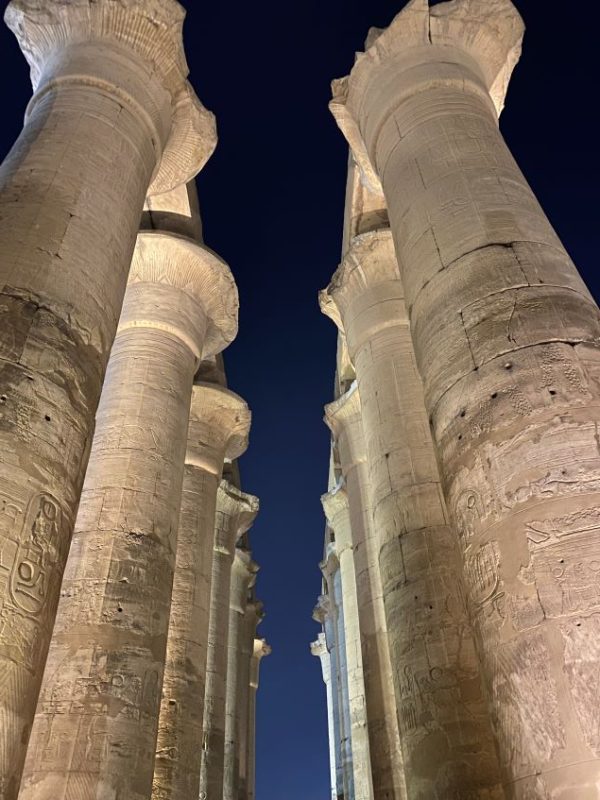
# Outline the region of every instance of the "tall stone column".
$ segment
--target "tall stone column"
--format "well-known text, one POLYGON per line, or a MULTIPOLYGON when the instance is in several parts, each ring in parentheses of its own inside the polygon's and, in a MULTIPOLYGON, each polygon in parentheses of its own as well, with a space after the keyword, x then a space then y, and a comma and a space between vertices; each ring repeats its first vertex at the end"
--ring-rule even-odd
POLYGON ((252 560, 249 553, 238 547, 235 554, 231 577, 226 684, 224 767, 224 779, 223 800, 239 800, 240 774, 239 743, 239 732, 242 698, 247 699, 247 692, 243 691, 241 686, 244 630, 243 624, 249 590, 256 580, 257 566, 252 560))
POLYGON ((201 357, 222 350, 236 335, 237 293, 229 268, 209 250, 182 237, 157 231, 139 233, 127 291, 97 417, 97 428, 83 491, 22 784, 21 800, 97 799, 100 795, 120 800, 147 800, 151 791, 169 615, 179 513, 193 377, 201 357))
POLYGON ((246 450, 250 425, 250 413, 246 403, 231 391, 215 384, 197 383, 193 388, 179 523, 166 659, 159 723, 152 800, 198 800, 200 776, 200 745, 202 738, 211 580, 213 559, 216 500, 225 458, 236 459, 246 450))
POLYGON ((188 83, 181 34, 183 8, 173 0, 140 0, 126 5, 109 0, 75 2, 12 0, 5 16, 30 64, 35 93, 27 110, 24 129, 0 169, 0 538, 0 795, 10 799, 16 795, 56 610, 60 586, 93 434, 94 420, 110 349, 115 335, 146 192, 163 192, 193 177, 207 160, 216 142, 213 117, 200 107, 188 83))
POLYGON ((344 330, 357 377, 362 423, 367 446, 373 527, 377 534, 382 585, 408 798, 444 798, 464 791, 481 798, 502 797, 492 732, 482 692, 478 660, 464 602, 461 562, 454 533, 448 521, 423 401, 422 387, 416 367, 390 230, 378 229, 355 237, 342 264, 322 298, 322 307, 344 330))
POLYGON ((339 722, 340 757, 339 762, 341 773, 340 788, 344 798, 352 797, 354 793, 354 782, 352 748, 352 733, 351 726, 345 626, 345 610, 343 604, 343 595, 340 565, 335 542, 332 541, 326 548, 325 558, 321 565, 321 569, 327 588, 327 597, 330 613, 325 630, 327 639, 331 642, 330 649, 336 653, 337 683, 337 703, 339 722))
POLYGON ((322 625, 329 658, 331 676, 333 731, 333 751, 335 755, 335 781, 331 783, 335 790, 335 797, 346 797, 345 760, 342 745, 343 739, 342 698, 340 661, 339 657, 340 653, 337 643, 337 634, 336 611, 332 597, 328 595, 321 595, 317 605, 313 612, 313 619, 322 625))
POLYGON ((210 800, 222 797, 224 784, 225 730, 226 678, 227 672, 229 606, 232 569, 237 541, 251 526, 258 511, 258 498, 242 492, 227 481, 222 481, 218 490, 209 622, 208 647, 200 783, 200 800, 210 800))
POLYGON ((248 800, 256 800, 255 780, 256 772, 256 700, 259 683, 260 665, 263 658, 271 654, 271 647, 267 644, 265 639, 255 639, 253 654, 251 661, 250 674, 249 732, 248 735, 249 749, 248 764, 248 800))
POLYGON ((243 638, 241 651, 239 684, 240 688, 238 736, 239 784, 239 800, 247 800, 248 794, 249 735, 250 673, 250 667, 254 649, 254 642, 258 625, 264 617, 263 604, 255 599, 251 599, 246 603, 243 624, 243 638))
POLYGON ((372 511, 369 493, 369 475, 359 393, 355 381, 349 390, 336 401, 325 407, 325 419, 334 436, 342 473, 347 490, 355 574, 358 623, 360 635, 359 644, 362 650, 363 674, 374 796, 378 800, 400 800, 405 797, 404 771, 400 742, 381 579, 378 546, 372 522, 372 511))
POLYGON ((321 498, 326 518, 335 535, 336 552, 339 561, 344 613, 344 632, 348 689, 348 700, 351 731, 351 741, 354 795, 356 800, 370 800, 374 797, 363 667, 356 580, 353 551, 349 506, 347 492, 342 483, 321 498))
POLYGON ((330 776, 331 800, 337 800, 338 794, 337 789, 336 768, 335 730, 331 660, 324 632, 320 633, 316 641, 311 644, 311 651, 312 655, 320 659, 323 679, 326 688, 329 750, 330 776))
POLYGON ((600 413, 599 311, 500 135, 497 119, 521 44, 523 24, 509 0, 459 0, 430 8, 422 0, 410 3, 357 62, 348 81, 338 84, 335 108, 343 125, 356 135, 385 192, 410 315, 415 350, 447 501, 459 533, 469 600, 499 744, 507 791, 511 797, 595 797, 600 783, 600 711, 594 699, 600 663, 600 606, 595 569, 600 555, 600 457, 596 432, 600 413))

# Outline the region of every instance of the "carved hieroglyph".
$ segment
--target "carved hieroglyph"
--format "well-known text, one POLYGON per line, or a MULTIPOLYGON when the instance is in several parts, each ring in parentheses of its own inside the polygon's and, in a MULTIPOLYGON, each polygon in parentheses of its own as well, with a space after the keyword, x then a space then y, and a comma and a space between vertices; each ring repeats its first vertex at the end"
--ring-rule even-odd
POLYGON ((71 2, 12 0, 5 16, 30 64, 35 94, 27 110, 24 129, 0 169, 0 540, 0 797, 15 798, 58 600, 58 594, 93 433, 94 417, 121 307, 145 195, 152 180, 155 190, 164 190, 191 178, 208 158, 216 141, 213 118, 200 107, 187 83, 181 33, 183 10, 174 0, 139 0, 125 4, 111 0, 71 2))
POLYGON ((338 457, 348 496, 357 596, 357 609, 363 665, 364 685, 374 797, 389 800, 401 800, 405 797, 404 772, 398 727, 380 570, 378 543, 372 522, 366 449, 361 416, 362 412, 357 384, 353 383, 349 390, 336 401, 325 407, 325 420, 333 433, 338 457))
POLYGON ((152 800, 198 800, 200 776, 200 749, 202 737, 211 580, 213 559, 216 498, 225 458, 236 459, 246 450, 250 423, 250 413, 246 403, 232 392, 218 385, 202 383, 193 387, 177 541, 176 562, 173 586, 153 785, 152 800))
POLYGON ((251 526, 258 512, 258 499, 241 491, 224 479, 218 488, 211 591, 203 732, 200 783, 200 800, 209 800, 222 797, 225 744, 225 713, 229 615, 231 576, 237 541, 251 526))
POLYGON ((182 237, 157 231, 139 234, 122 313, 97 416, 97 428, 81 500, 21 789, 21 800, 97 800, 101 795, 119 800, 147 800, 151 792, 178 523, 193 376, 201 358, 220 351, 234 338, 237 328, 237 291, 228 267, 209 250, 182 237))
MULTIPOLYGON (((248 700, 248 693, 241 688, 241 665, 244 634, 243 624, 249 590, 255 583, 258 567, 251 559, 250 554, 237 547, 231 576, 226 686, 223 800, 239 800, 240 776, 239 741, 240 712, 242 699, 248 700)), ((246 670, 246 674, 249 688, 249 674, 246 670)))
POLYGON ((248 762, 248 777, 247 800, 256 800, 255 782, 256 749, 255 751, 256 739, 256 701, 259 685, 260 667, 262 659, 266 656, 270 655, 272 651, 265 639, 255 639, 250 668, 249 716, 249 726, 248 741, 249 745, 248 762))
POLYGON ((513 67, 519 56, 524 25, 509 0, 457 0, 429 8, 426 0, 413 0, 357 61, 349 78, 335 84, 333 109, 342 127, 358 137, 385 193, 411 321, 414 346, 449 509, 458 528, 471 615, 474 621, 509 797, 545 797, 572 800, 600 794, 600 713, 595 699, 600 664, 597 565, 600 561, 600 453, 597 442, 600 411, 600 321, 597 307, 526 182, 498 130, 498 116, 513 67))
POLYGON ((353 552, 349 505, 347 493, 342 482, 328 493, 322 496, 321 500, 327 520, 335 535, 335 549, 339 564, 344 615, 344 634, 348 691, 348 706, 351 728, 350 727, 354 797, 358 800, 373 800, 374 796, 365 692, 356 580, 353 552))
POLYGON ((414 356, 392 241, 388 228, 357 234, 322 300, 322 308, 345 330, 350 356, 355 367, 361 403, 361 415, 367 447, 373 525, 379 540, 379 559, 396 702, 404 759, 407 796, 412 800, 423 797, 442 800, 449 797, 502 798, 491 728, 481 689, 478 661, 464 603, 459 552, 446 514, 414 356))

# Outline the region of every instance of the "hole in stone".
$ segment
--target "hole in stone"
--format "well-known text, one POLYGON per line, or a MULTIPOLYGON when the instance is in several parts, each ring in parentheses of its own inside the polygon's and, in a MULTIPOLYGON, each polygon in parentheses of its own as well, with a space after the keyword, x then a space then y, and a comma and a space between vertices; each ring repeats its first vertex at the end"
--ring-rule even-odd
POLYGON ((50 415, 46 414, 45 416, 45 420, 49 422, 51 421, 51 419, 50 415))
POLYGON ((581 622, 577 622, 576 625, 577 627, 581 627, 582 622, 581 624, 581 622))
POLYGON ((549 393, 551 396, 555 396, 557 394, 556 390, 550 388, 549 393))
POLYGON ((497 399, 499 393, 495 392, 491 394, 491 399, 497 399))
POLYGON ((7 396, 3 394, 3 395, 0 396, 0 401, 1 403, 5 403, 7 399, 7 396))
POLYGON ((460 417, 463 418, 466 416, 466 410, 463 409, 460 413, 460 417))
POLYGON ((433 605, 429 605, 429 609, 432 610, 433 610, 433 605))
POLYGON ((176 701, 171 699, 171 700, 168 701, 168 703, 170 706, 174 706, 176 705, 176 701))
POLYGON ((561 474, 564 476, 565 475, 567 475, 567 471, 568 470, 565 469, 561 470, 561 474))
POLYGON ((561 558, 559 561, 559 563, 564 564, 564 559, 561 558))
POLYGON ((429 417, 429 424, 432 428, 433 426, 433 418, 431 417, 429 417))
POLYGON ((461 441, 463 437, 461 433, 460 435, 459 433, 458 440, 461 441))
POLYGON ((511 370, 513 366, 512 362, 506 362, 504 366, 505 370, 511 370))
POLYGON ((121 613, 123 612, 123 609, 120 605, 118 608, 118 612, 121 613))

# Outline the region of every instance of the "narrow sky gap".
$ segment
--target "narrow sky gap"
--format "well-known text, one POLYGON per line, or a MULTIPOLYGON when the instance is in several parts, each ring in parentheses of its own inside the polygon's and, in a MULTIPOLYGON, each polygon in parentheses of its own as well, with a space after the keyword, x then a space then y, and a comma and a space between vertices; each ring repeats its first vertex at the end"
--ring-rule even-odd
MULTIPOLYGON (((326 698, 318 661, 310 655, 309 645, 319 630, 310 615, 320 589, 319 571, 324 525, 319 498, 328 486, 328 430, 322 422, 323 406, 334 398, 335 326, 319 312, 316 293, 328 283, 340 258, 347 147, 327 109, 330 79, 346 75, 371 26, 385 27, 404 4, 399 0, 307 0, 219 3, 183 0, 188 9, 184 40, 193 83, 202 102, 216 114, 220 144, 198 181, 206 243, 230 264, 240 289, 240 336, 224 354, 230 386, 248 401, 254 416, 250 448, 240 463, 244 490, 260 496, 261 511, 252 533, 254 557, 261 566, 257 589, 268 614, 259 631, 273 647, 273 654, 262 663, 258 710, 257 800, 324 800, 328 795, 326 698)), ((522 59, 512 78, 501 126, 513 153, 595 297, 600 298, 600 276, 594 260, 599 245, 598 202, 597 43, 600 10, 596 4, 561 4, 547 0, 514 0, 527 25, 522 59)), ((31 95, 27 66, 11 32, 0 26, 2 126, 0 130, 0 158, 4 157, 21 131, 24 109, 31 95)))

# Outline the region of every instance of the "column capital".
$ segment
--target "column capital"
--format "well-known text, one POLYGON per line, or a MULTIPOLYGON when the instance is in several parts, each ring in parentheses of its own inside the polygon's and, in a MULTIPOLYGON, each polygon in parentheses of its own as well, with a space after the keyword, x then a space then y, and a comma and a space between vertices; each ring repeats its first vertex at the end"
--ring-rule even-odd
POLYGON ((510 0, 454 0, 430 7, 428 0, 411 0, 386 29, 373 31, 369 37, 366 51, 359 54, 349 76, 333 81, 330 110, 349 144, 365 183, 371 191, 381 194, 381 184, 365 139, 364 93, 373 90, 391 94, 382 77, 390 67, 397 72, 393 94, 396 104, 399 94, 413 94, 421 88, 439 88, 450 80, 460 82, 455 67, 467 64, 477 78, 483 92, 490 98, 498 115, 502 109, 511 74, 520 57, 524 26, 522 19, 510 0), (411 72, 399 85, 397 74, 401 71, 411 72), (428 68, 419 72, 418 67, 427 63, 428 68))
POLYGON ((221 474, 224 459, 236 459, 247 449, 251 420, 251 413, 246 402, 232 391, 217 384, 207 383, 196 383, 192 390, 186 459, 186 463, 221 474))
POLYGON ((245 613, 247 597, 249 590, 255 584, 259 566, 253 561, 250 553, 238 547, 236 547, 232 569, 230 595, 230 608, 241 615, 245 613))
POLYGON ((392 281, 400 282, 400 275, 391 230, 387 227, 376 229, 354 236, 344 258, 334 274, 328 287, 319 293, 320 310, 333 321, 341 332, 347 335, 344 319, 349 307, 354 301, 363 297, 367 289, 392 281))
POLYGON ((332 605, 329 595, 321 594, 318 599, 312 615, 313 620, 323 625, 325 624, 325 620, 331 616, 332 612, 332 605))
POLYGON ((360 395, 358 389, 358 384, 355 379, 349 389, 336 400, 331 403, 327 404, 324 408, 325 413, 324 420, 336 440, 352 425, 358 421, 360 424, 361 412, 361 408, 360 395))
POLYGON ((223 350, 234 339, 237 332, 237 317, 239 304, 237 288, 229 267, 208 248, 182 236, 160 231, 141 231, 138 236, 129 277, 128 294, 145 299, 129 304, 127 296, 118 330, 128 327, 158 327, 171 331, 189 345, 199 361, 223 350), (194 331, 197 314, 192 311, 191 306, 201 308, 206 323, 205 332, 194 331), (177 289, 177 302, 174 306, 165 299, 169 289, 177 289), (189 320, 183 312, 190 305, 189 320), (182 326, 182 321, 190 327, 182 326))
MULTIPOLYGON (((245 493, 226 480, 221 480, 218 490, 217 505, 217 515, 227 516, 227 528, 235 532, 235 541, 239 540, 251 527, 259 511, 259 501, 257 497, 245 493)), ((216 546, 221 546, 218 542, 216 546)))
POLYGON ((253 658, 259 661, 263 658, 272 654, 272 650, 271 646, 267 643, 266 639, 262 638, 261 639, 255 638, 254 642, 253 653, 253 658))
POLYGON ((322 506, 328 523, 334 532, 335 536, 335 547, 338 558, 346 550, 352 547, 351 534, 349 500, 344 481, 340 479, 340 482, 330 491, 321 497, 322 506))
POLYGON ((320 658, 321 660, 329 655, 327 647, 325 634, 321 632, 318 635, 316 640, 310 644, 311 654, 316 657, 320 658))
POLYGON ((144 71, 149 82, 157 81, 170 97, 171 119, 161 150, 162 155, 149 192, 154 195, 170 190, 194 177, 205 164, 216 146, 216 129, 214 116, 203 107, 186 79, 189 73, 183 46, 183 24, 186 10, 175 0, 72 0, 68 2, 61 0, 11 0, 5 12, 5 22, 15 35, 30 66, 32 84, 38 96, 59 82, 69 81, 94 86, 135 104, 137 90, 124 79, 123 58, 128 53, 145 66, 144 71))

